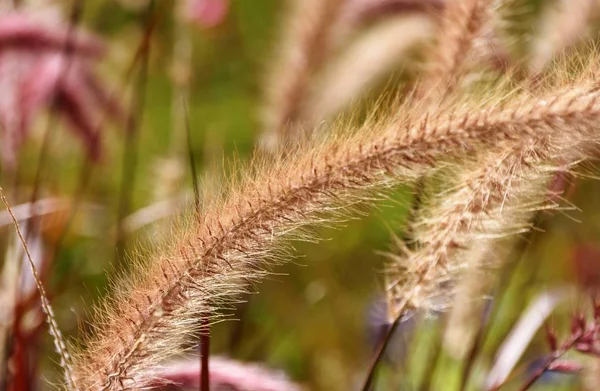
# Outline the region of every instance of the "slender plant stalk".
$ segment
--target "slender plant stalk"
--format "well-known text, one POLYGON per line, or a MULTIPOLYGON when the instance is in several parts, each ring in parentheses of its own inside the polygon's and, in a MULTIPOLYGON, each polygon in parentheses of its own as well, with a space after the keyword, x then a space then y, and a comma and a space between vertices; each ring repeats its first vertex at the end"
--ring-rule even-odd
POLYGON ((42 283, 38 275, 35 264, 27 246, 26 240, 22 234, 20 227, 16 218, 13 213, 1 187, 0 188, 0 198, 4 204, 12 218, 17 234, 22 245, 37 287, 40 297, 41 305, 47 320, 50 334, 53 338, 55 347, 60 357, 60 365, 64 372, 66 389, 71 390, 79 390, 78 386, 73 375, 72 360, 62 334, 55 319, 54 313, 49 301, 42 283))
POLYGON ((374 357, 367 371, 367 376, 361 390, 364 391, 370 391, 374 384, 375 379, 376 369, 379 363, 382 359, 396 331, 402 320, 399 316, 393 321, 385 334, 381 340, 378 346, 374 357))
POLYGON ((88 339, 86 351, 77 355, 74 365, 76 379, 90 389, 114 390, 134 384, 142 388, 152 376, 154 367, 165 358, 181 351, 182 345, 199 331, 197 320, 210 313, 213 319, 253 282, 258 282, 267 272, 268 261, 278 261, 289 252, 278 239, 294 234, 305 237, 300 228, 343 217, 341 206, 351 206, 364 199, 366 193, 413 180, 425 172, 439 159, 447 160, 461 156, 465 150, 478 150, 492 145, 518 149, 525 142, 535 140, 558 153, 595 142, 595 130, 600 112, 600 92, 593 71, 576 81, 552 90, 538 98, 515 94, 503 104, 477 106, 461 102, 417 119, 399 116, 379 123, 369 123, 357 132, 305 147, 279 161, 255 162, 255 174, 246 177, 242 185, 229 191, 222 200, 207 204, 201 219, 192 219, 175 234, 175 240, 152 257, 152 263, 137 268, 117 289, 98 319, 96 336, 88 339))
POLYGON ((586 35, 586 31, 590 26, 590 21, 597 15, 600 8, 600 1, 596 0, 558 0, 555 4, 551 4, 545 9, 541 19, 540 27, 538 27, 539 33, 533 41, 531 52, 530 66, 533 72, 539 72, 559 53, 571 47, 584 36, 586 35))
MULTIPOLYGON (((210 385, 210 323, 207 315, 201 320, 202 326, 202 332, 200 336, 200 359, 201 363, 200 368, 200 378, 199 387, 200 391, 209 391, 210 385)), ((187 135, 187 143, 190 171, 192 178, 194 192, 195 212, 199 217, 201 214, 201 198, 194 154, 192 145, 191 130, 189 122, 189 115, 185 100, 182 102, 185 127, 187 135)))

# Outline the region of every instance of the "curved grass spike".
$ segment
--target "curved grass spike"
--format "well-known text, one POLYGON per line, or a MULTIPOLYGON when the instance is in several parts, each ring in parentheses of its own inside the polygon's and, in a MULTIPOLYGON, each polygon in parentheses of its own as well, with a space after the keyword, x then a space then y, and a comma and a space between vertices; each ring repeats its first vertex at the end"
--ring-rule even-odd
MULTIPOLYGON (((457 290, 463 292, 461 297, 455 299, 462 304, 467 297, 475 302, 470 306, 460 305, 456 306, 450 316, 450 322, 446 341, 448 350, 457 358, 467 353, 468 345, 474 343, 473 349, 477 349, 477 342, 473 342, 475 335, 474 324, 482 309, 481 297, 484 293, 484 288, 492 283, 493 276, 483 273, 481 269, 496 261, 494 266, 499 266, 503 260, 496 241, 480 240, 474 238, 467 247, 473 250, 462 258, 468 257, 470 265, 469 272, 474 276, 464 276, 457 290)), ((534 41, 534 48, 530 62, 530 66, 533 78, 538 77, 543 67, 547 65, 553 55, 571 45, 578 37, 577 32, 581 32, 585 29, 587 20, 594 14, 593 9, 599 7, 596 0, 584 0, 574 4, 560 3, 563 13, 547 12, 542 20, 542 30, 539 38, 534 41), (573 23, 574 19, 580 23, 573 23)), ((545 190, 550 180, 546 171, 544 180, 541 182, 538 167, 542 162, 538 159, 543 156, 543 151, 538 149, 533 164, 523 165, 511 181, 488 190, 489 197, 502 197, 504 202, 508 199, 511 203, 522 204, 527 201, 522 198, 527 197, 532 206, 537 203, 542 210, 558 209, 559 205, 552 200, 548 200, 549 190, 545 190), (537 188, 522 193, 522 188, 537 180, 537 188)), ((491 151, 481 158, 480 164, 498 168, 488 171, 484 182, 479 183, 483 186, 485 182, 492 183, 502 177, 502 171, 512 171, 510 165, 519 162, 519 155, 525 151, 526 147, 521 151, 515 151, 510 159, 503 158, 503 151, 491 151), (504 167, 496 165, 500 161, 504 161, 504 167)), ((509 224, 517 225, 528 231, 534 225, 533 213, 514 215, 508 210, 494 212, 496 208, 488 203, 491 210, 486 212, 490 215, 494 215, 498 225, 495 230, 510 229, 509 224)), ((488 216, 480 214, 479 219, 473 219, 473 226, 469 227, 470 235, 476 235, 481 228, 481 221, 489 220, 488 216)), ((471 192, 485 191, 485 188, 472 187, 471 192)), ((556 162, 556 169, 560 170, 561 162, 556 162)), ((563 162, 562 166, 567 167, 571 164, 563 162)), ((463 385, 468 379, 464 376, 463 385)), ((451 251, 454 255, 460 251, 451 251)), ((462 248, 459 253, 465 254, 462 248)), ((465 215, 471 211, 465 210, 465 215)), ((476 351, 471 350, 471 356, 476 351)))
MULTIPOLYGON (((480 281, 490 278, 482 275, 481 269, 494 263, 499 264, 502 257, 497 255, 499 250, 496 240, 484 239, 484 234, 501 236, 515 230, 527 231, 533 227, 532 218, 536 205, 541 209, 558 209, 559 205, 548 198, 546 187, 550 180, 551 171, 540 173, 539 166, 549 159, 543 146, 528 152, 526 144, 523 149, 514 151, 494 150, 483 154, 471 173, 465 172, 457 184, 457 191, 453 194, 443 194, 439 198, 453 202, 444 202, 448 209, 437 207, 429 216, 441 226, 457 228, 453 223, 459 223, 463 218, 462 229, 454 229, 438 235, 445 230, 433 229, 432 223, 423 223, 428 227, 421 232, 420 241, 426 246, 412 254, 396 255, 391 267, 395 275, 401 278, 406 267, 416 260, 417 265, 428 264, 427 257, 432 257, 439 261, 446 259, 452 268, 458 268, 462 258, 466 259, 469 264, 468 270, 478 275, 471 279, 480 281), (476 204, 477 212, 470 207, 465 192, 472 196, 478 194, 485 202, 476 204), (515 213, 505 203, 516 205, 529 205, 528 213, 515 213), (485 173, 474 186, 471 178, 475 178, 482 173, 482 168, 485 173), (439 240, 446 241, 446 246, 439 240)), ((474 337, 463 330, 472 326, 473 318, 480 314, 481 308, 477 305, 468 306, 459 305, 451 316, 451 325, 447 331, 454 333, 447 341, 457 341, 457 332, 464 332, 459 339, 461 344, 448 347, 456 351, 458 347, 464 348, 474 337)), ((443 279, 449 287, 458 277, 440 268, 435 279, 428 275, 429 281, 438 283, 429 284, 431 289, 428 293, 420 290, 421 298, 433 303, 436 288, 443 279)), ((393 288, 394 292, 388 292, 389 301, 398 305, 404 303, 402 299, 406 294, 407 288, 402 283, 393 288)), ((549 58, 539 51, 534 51, 532 66, 534 72, 539 72, 542 66, 547 63, 549 58)), ((558 172, 570 164, 556 162, 554 167, 558 172)), ((565 33, 566 40, 572 40, 571 30, 567 27, 565 33)), ((464 278, 460 289, 477 289, 466 285, 464 278)), ((545 36, 539 42, 550 42, 556 46, 555 42, 545 36)), ((471 292, 471 300, 477 300, 478 296, 471 292)), ((468 376, 463 375, 463 388, 468 376)), ((439 291, 448 294, 448 288, 439 291)), ((395 313, 401 309, 396 306, 395 313)), ((585 4, 591 7, 591 1, 585 4)), ((543 47, 551 52, 550 47, 543 47)), ((411 271, 416 269, 411 265, 411 271)))
POLYGON ((511 148, 488 154, 474 161, 470 170, 465 170, 456 182, 456 188, 437 195, 432 208, 416 223, 417 239, 420 247, 412 251, 400 248, 404 255, 391 255, 389 291, 393 305, 391 317, 395 318, 407 309, 439 310, 447 308, 452 297, 450 293, 460 271, 481 269, 480 259, 486 258, 489 267, 498 256, 498 251, 489 251, 498 240, 530 230, 529 217, 537 210, 559 208, 558 204, 548 197, 544 186, 551 178, 553 173, 566 169, 561 164, 551 165, 555 150, 549 149, 542 143, 526 143, 520 148, 511 148))
MULTIPOLYGON (((450 2, 445 7, 440 28, 439 27, 436 49, 429 60, 428 69, 415 93, 422 106, 429 108, 437 103, 442 102, 455 90, 468 65, 468 59, 472 56, 477 42, 481 37, 483 31, 491 26, 493 0, 467 0, 450 2)), ((390 317, 390 324, 387 332, 379 344, 375 355, 370 365, 362 390, 369 391, 373 383, 376 369, 409 304, 408 302, 397 302, 397 294, 388 288, 386 294, 390 317)), ((425 178, 421 177, 415 187, 416 193, 414 197, 403 241, 414 244, 414 220, 419 214, 424 196, 425 178)), ((395 265, 403 269, 403 265, 396 265, 392 264, 390 272, 386 276, 386 282, 397 277, 389 276, 394 273, 395 265)), ((418 269, 414 268, 405 270, 409 275, 418 269)))
POLYGON ((186 350, 184 343, 196 336, 200 326, 198 320, 210 313, 213 319, 235 302, 236 297, 267 274, 269 265, 289 256, 290 250, 279 239, 308 235, 300 228, 344 218, 344 209, 364 200, 369 191, 380 191, 390 186, 415 180, 440 160, 453 160, 469 152, 502 145, 508 148, 518 148, 525 142, 532 142, 558 154, 597 142, 596 128, 600 122, 600 92, 594 72, 591 68, 575 81, 566 81, 536 98, 524 93, 490 92, 489 102, 455 102, 439 108, 424 117, 414 119, 402 114, 378 123, 368 123, 351 135, 343 135, 302 147, 278 161, 254 162, 252 174, 247 174, 241 184, 230 189, 223 198, 206 204, 203 216, 191 220, 174 232, 173 239, 150 258, 149 264, 140 265, 117 286, 112 297, 100 310, 96 322, 96 335, 86 340, 87 349, 74 357, 74 376, 84 389, 116 390, 129 387, 144 388, 153 379, 156 366, 166 358, 186 350))
POLYGON ((33 260, 17 220, 5 196, 3 189, 0 186, 0 197, 12 219, 16 232, 21 243, 30 267, 37 288, 40 296, 40 300, 42 309, 45 314, 49 329, 49 332, 53 339, 56 350, 60 357, 60 365, 64 372, 65 381, 65 385, 68 390, 79 390, 77 384, 73 375, 72 360, 62 334, 54 316, 54 313, 47 296, 43 285, 39 277, 33 260))

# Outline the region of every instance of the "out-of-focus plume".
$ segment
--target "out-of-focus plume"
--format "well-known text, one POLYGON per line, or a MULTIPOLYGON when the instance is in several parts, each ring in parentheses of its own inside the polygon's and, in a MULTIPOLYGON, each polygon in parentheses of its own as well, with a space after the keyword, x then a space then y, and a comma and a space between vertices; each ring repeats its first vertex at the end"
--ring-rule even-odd
MULTIPOLYGON (((480 19, 487 21, 485 6, 476 1, 473 10, 459 2, 448 6, 444 0, 415 0, 328 0, 317 3, 303 3, 300 11, 292 13, 290 27, 281 42, 282 50, 274 71, 269 74, 268 98, 264 113, 265 132, 262 139, 263 145, 272 150, 281 145, 282 141, 300 138, 307 133, 319 128, 319 124, 355 102, 387 73, 393 73, 403 59, 409 59, 408 49, 432 36, 432 28, 442 11, 454 17, 453 22, 442 25, 440 36, 445 38, 463 27, 469 36, 466 42, 470 42, 477 53, 477 59, 503 69, 508 65, 508 54, 491 28, 489 23, 478 25, 480 19), (464 26, 458 26, 456 9, 474 17, 464 26)), ((453 46, 442 42, 441 47, 447 56, 434 59, 432 63, 449 69, 466 62, 463 54, 468 53, 472 46, 458 44, 453 46), (461 59, 453 65, 448 64, 448 54, 461 59)), ((444 72, 436 68, 428 76, 439 76, 444 72)), ((428 83, 447 83, 427 77, 428 83)), ((448 37, 451 42, 457 37, 448 37)))
POLYGON ((311 95, 306 111, 310 119, 311 124, 316 124, 336 114, 359 98, 363 92, 380 80, 382 76, 392 70, 408 57, 407 52, 417 44, 432 37, 434 28, 432 19, 424 15, 413 15, 391 18, 375 26, 360 37, 343 53, 325 69, 311 95))
POLYGON ((227 15, 230 7, 229 0, 185 0, 183 3, 182 15, 185 19, 199 27, 204 28, 211 28, 215 27, 223 22, 227 15))
POLYGON ((106 115, 120 121, 125 121, 125 114, 119 105, 92 71, 92 62, 101 58, 104 51, 104 44, 97 38, 65 24, 55 14, 29 9, 24 9, 19 11, 10 11, 0 14, 0 87, 3 92, 0 99, 1 153, 4 165, 13 166, 19 149, 26 137, 37 115, 44 109, 48 108, 66 120, 77 136, 82 139, 92 160, 100 157, 100 146, 98 130, 102 116, 106 115))
MULTIPOLYGON (((224 357, 215 356, 210 359, 210 381, 212 390, 251 391, 302 391, 301 387, 289 380, 283 372, 272 370, 258 364, 244 363, 224 357)), ((197 358, 169 363, 163 366, 161 370, 157 371, 157 384, 163 383, 166 389, 178 389, 182 387, 188 389, 198 389, 200 377, 200 360, 197 358)))
POLYGON ((292 2, 292 8, 280 45, 279 53, 274 62, 275 66, 268 76, 269 80, 267 94, 267 102, 264 111, 264 132, 262 142, 264 147, 272 150, 277 148, 284 139, 288 138, 289 133, 297 130, 312 79, 321 68, 335 46, 333 28, 337 22, 344 0, 297 0, 292 2))
POLYGON ((445 8, 437 36, 436 50, 434 50, 427 64, 427 71, 421 81, 418 95, 434 102, 455 89, 460 81, 464 79, 465 74, 478 62, 483 58, 482 54, 489 50, 493 33, 495 0, 467 0, 450 2, 445 8))
POLYGON ((600 1, 596 0, 558 0, 556 4, 551 4, 544 12, 533 43, 532 52, 530 56, 530 66, 535 74, 540 72, 556 55, 572 46, 579 40, 587 35, 590 27, 590 20, 596 16, 600 10, 600 1))

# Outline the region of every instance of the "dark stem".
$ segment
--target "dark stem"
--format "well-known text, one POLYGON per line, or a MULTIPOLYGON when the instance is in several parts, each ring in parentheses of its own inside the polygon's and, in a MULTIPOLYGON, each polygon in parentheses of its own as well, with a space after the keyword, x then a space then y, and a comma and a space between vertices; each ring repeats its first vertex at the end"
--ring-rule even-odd
POLYGON ((554 352, 548 357, 546 359, 543 365, 539 368, 529 377, 525 383, 520 389, 520 391, 525 391, 529 389, 550 367, 553 363, 563 355, 575 345, 581 336, 581 331, 571 336, 569 340, 562 346, 560 350, 554 352))
POLYGON ((373 360, 370 365, 367 375, 366 379, 361 390, 364 391, 370 391, 375 379, 375 374, 377 367, 379 363, 383 357, 386 350, 388 346, 391 341, 394 334, 402 320, 402 316, 399 316, 390 326, 387 332, 384 336, 379 345, 373 360))
MULTIPOLYGON (((390 342, 403 316, 402 311, 399 311, 400 315, 393 322, 381 341, 379 345, 374 358, 370 365, 362 390, 365 391, 370 391, 374 383, 375 372, 384 354, 386 349, 390 342)), ((412 227, 418 213, 422 205, 423 197, 425 190, 425 177, 420 177, 415 184, 415 194, 412 201, 410 210, 406 225, 406 230, 404 231, 402 239, 410 249, 414 246, 413 237, 413 231, 412 227)))
POLYGON ((210 391, 210 379, 209 368, 210 346, 210 327, 209 323, 208 316, 204 316, 202 320, 202 324, 203 332, 200 337, 200 357, 201 361, 200 382, 200 391, 210 391))
MULTIPOLYGON (((209 367, 210 353, 210 332, 209 313, 202 316, 201 325, 202 332, 200 336, 200 364, 201 368, 200 373, 200 391, 209 391, 210 387, 210 371, 209 367)), ((189 120, 189 115, 185 99, 182 99, 185 127, 187 135, 187 145, 189 162, 192 179, 194 193, 195 209, 196 216, 199 218, 201 214, 201 208, 198 178, 192 144, 191 131, 189 120)))

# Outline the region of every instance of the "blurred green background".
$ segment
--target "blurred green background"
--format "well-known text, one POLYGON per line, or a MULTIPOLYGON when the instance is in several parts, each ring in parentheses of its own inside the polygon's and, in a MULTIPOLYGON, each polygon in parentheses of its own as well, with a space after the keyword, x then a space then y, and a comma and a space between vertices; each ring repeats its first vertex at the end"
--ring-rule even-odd
MULTIPOLYGON (((294 243, 299 258, 273 269, 273 274, 256 289, 261 292, 247 297, 248 303, 239 305, 233 319, 213 326, 212 352, 259 363, 283 370, 294 380, 312 390, 355 390, 364 379, 375 346, 373 339, 387 313, 377 303, 382 300, 382 275, 385 258, 377 252, 389 250, 391 233, 401 234, 412 196, 411 188, 401 188, 369 211, 368 217, 349 221, 335 229, 320 229, 318 236, 326 239, 316 244, 294 243)), ((154 5, 160 10, 152 37, 145 96, 132 149, 122 128, 108 125, 103 131, 104 153, 101 162, 86 167, 83 149, 59 121, 53 134, 46 162, 42 162, 41 196, 80 197, 84 203, 100 204, 104 211, 86 213, 82 205, 64 237, 48 283, 57 294, 53 302, 65 333, 75 337, 79 323, 84 322, 91 304, 104 294, 116 257, 115 230, 122 191, 123 175, 135 174, 127 184, 132 193, 129 213, 181 192, 191 193, 192 179, 187 158, 187 145, 173 129, 182 118, 174 80, 177 76, 172 57, 177 34, 173 3, 164 1, 154 5), (89 181, 81 193, 82 177, 89 181)), ((264 101, 264 85, 280 34, 284 3, 276 0, 234 0, 224 21, 211 29, 190 25, 184 28, 192 41, 192 65, 187 104, 191 139, 190 146, 200 178, 215 176, 228 168, 232 159, 248 160, 261 133, 260 111, 264 101)), ((560 214, 545 217, 546 234, 531 236, 524 256, 511 260, 516 266, 494 307, 494 322, 473 376, 480 376, 491 361, 495 351, 532 297, 545 289, 575 280, 572 262, 574 248, 583 243, 596 243, 600 227, 599 188, 595 182, 579 180, 571 199, 582 211, 567 212, 582 224, 560 214)), ((98 68, 100 75, 128 107, 140 67, 124 80, 143 33, 147 10, 115 1, 85 0, 81 23, 110 42, 108 58, 98 68)), ((457 386, 464 363, 437 349, 445 318, 432 314, 424 319, 416 315, 416 336, 405 335, 408 352, 405 362, 384 367, 377 389, 452 390, 457 386)), ((22 152, 16 200, 26 202, 35 182, 42 139, 37 131, 22 152)), ((150 248, 168 223, 158 223, 129 235, 123 247, 131 255, 136 247, 150 248)), ((579 380, 565 374, 539 383, 537 390, 579 389, 579 380)), ((51 244, 68 222, 68 214, 44 218, 44 235, 51 244)), ((567 303, 556 312, 554 323, 563 334, 568 330, 569 317, 574 308, 588 309, 584 303, 567 303)), ((547 350, 542 333, 527 350, 526 359, 541 357, 547 350)), ((528 3, 526 12, 515 14, 516 20, 536 16, 538 4, 528 3)), ((53 364, 46 359, 44 376, 52 379, 53 364)), ((39 351, 53 352, 47 337, 39 351)), ((200 186, 217 186, 213 180, 204 179, 200 186)))

